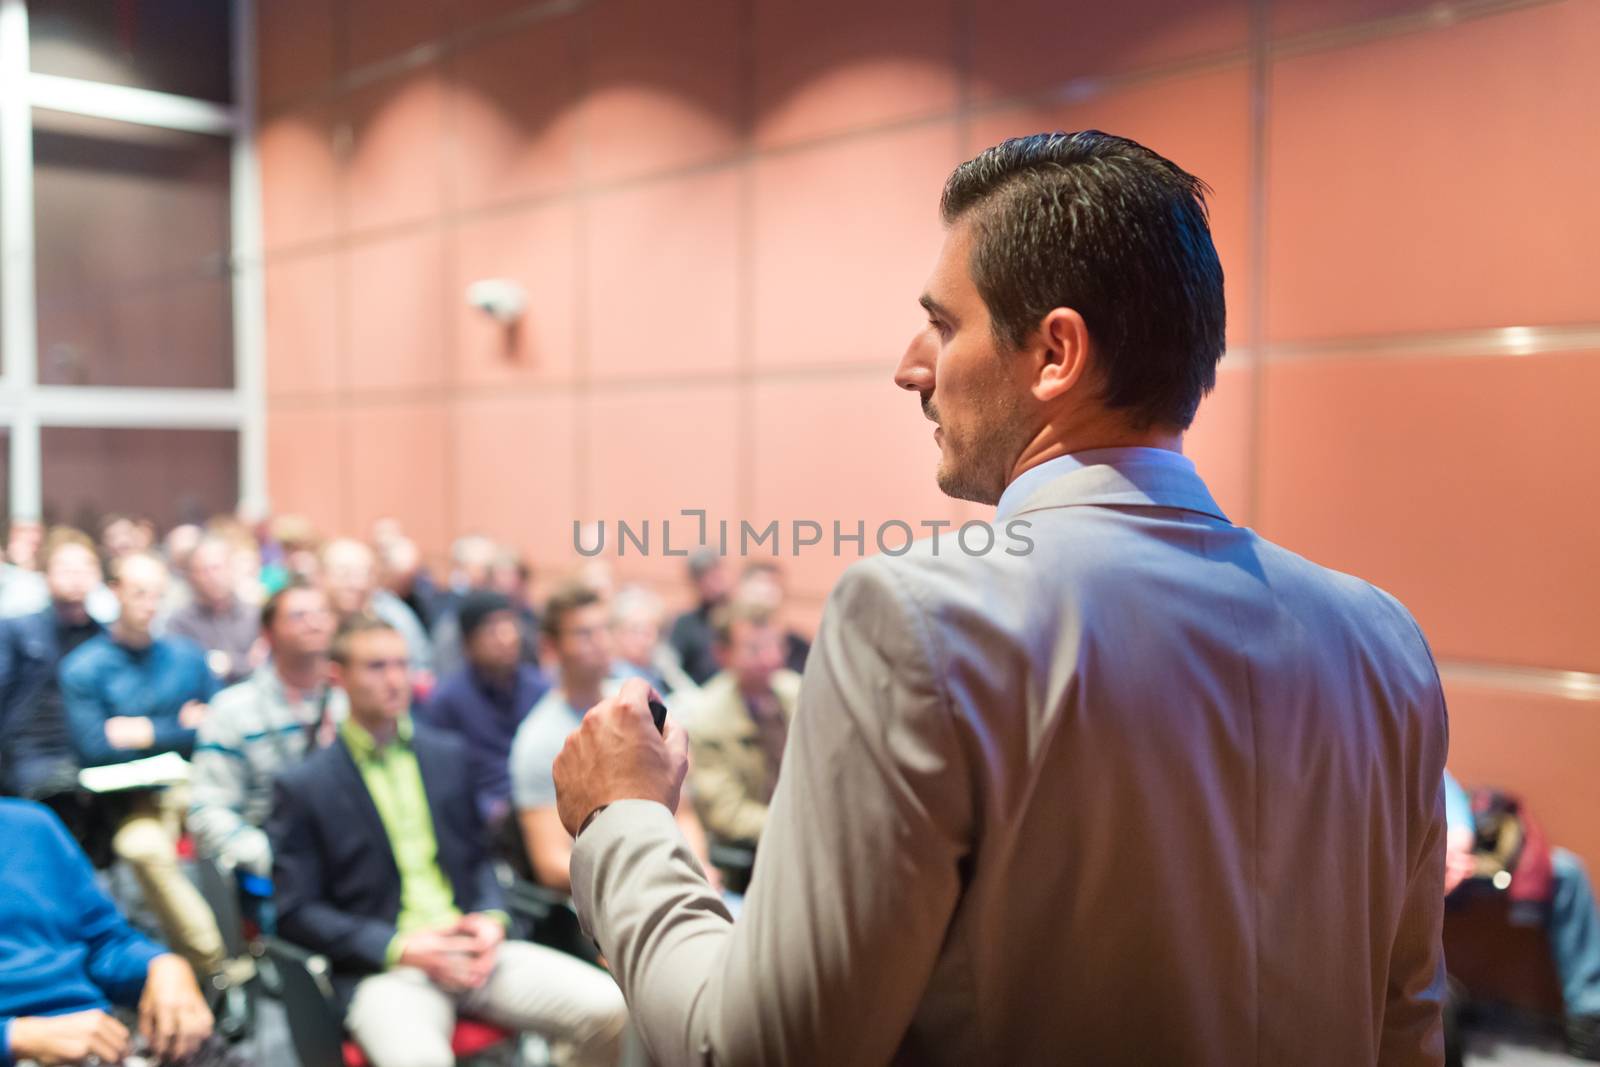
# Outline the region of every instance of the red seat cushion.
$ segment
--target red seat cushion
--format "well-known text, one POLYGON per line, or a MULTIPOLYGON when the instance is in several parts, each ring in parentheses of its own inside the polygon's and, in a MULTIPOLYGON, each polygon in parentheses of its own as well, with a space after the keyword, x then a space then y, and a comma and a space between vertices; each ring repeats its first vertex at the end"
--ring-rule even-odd
MULTIPOLYGON (((508 1040, 513 1036, 511 1032, 484 1022, 464 1018, 458 1020, 451 1038, 451 1050, 458 1060, 475 1056, 508 1040)), ((369 1063, 362 1050, 354 1041, 346 1040, 342 1047, 345 1067, 369 1067, 369 1063)))

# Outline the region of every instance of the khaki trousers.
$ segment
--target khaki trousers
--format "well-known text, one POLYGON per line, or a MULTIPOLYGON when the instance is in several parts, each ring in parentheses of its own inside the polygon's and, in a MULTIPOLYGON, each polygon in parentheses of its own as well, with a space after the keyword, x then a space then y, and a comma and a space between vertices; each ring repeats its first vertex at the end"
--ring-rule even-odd
POLYGON ((443 991, 417 968, 399 967, 365 979, 356 987, 344 1024, 374 1067, 453 1067, 450 1039, 458 1013, 516 1032, 534 1032, 546 1038, 558 1067, 615 1067, 621 1056, 628 1015, 621 991, 608 973, 563 953, 527 942, 507 941, 500 946, 496 968, 486 985, 459 995, 443 991))
POLYGON ((203 977, 219 971, 225 958, 222 938, 215 918, 202 896, 178 866, 177 844, 188 803, 187 788, 174 787, 142 794, 132 801, 133 808, 120 822, 111 843, 115 855, 129 865, 140 884, 147 905, 159 920, 167 946, 184 957, 203 977))

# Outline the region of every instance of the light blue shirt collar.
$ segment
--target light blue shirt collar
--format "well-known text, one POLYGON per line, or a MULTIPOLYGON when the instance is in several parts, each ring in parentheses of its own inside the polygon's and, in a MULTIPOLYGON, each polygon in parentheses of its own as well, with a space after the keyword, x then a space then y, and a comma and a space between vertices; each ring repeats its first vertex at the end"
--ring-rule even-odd
POLYGON ((1137 460, 1141 463, 1163 465, 1193 476, 1196 472, 1192 460, 1182 454, 1165 449, 1140 446, 1088 450, 1057 457, 1025 470, 1006 487, 997 503, 995 521, 1002 522, 1014 515, 1037 490, 1052 481, 1080 468, 1096 465, 1116 465, 1137 460))

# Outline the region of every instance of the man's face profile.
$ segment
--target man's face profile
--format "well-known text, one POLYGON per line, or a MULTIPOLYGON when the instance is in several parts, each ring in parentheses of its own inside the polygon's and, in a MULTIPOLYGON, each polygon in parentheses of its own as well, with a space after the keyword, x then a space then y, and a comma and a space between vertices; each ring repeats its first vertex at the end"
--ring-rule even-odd
POLYGON ((1012 465, 1032 431, 1025 412, 1027 360, 1000 349, 991 326, 990 314, 970 274, 972 227, 968 220, 958 220, 949 230, 921 300, 929 324, 913 338, 896 371, 896 384, 919 392, 925 416, 936 423, 935 440, 941 450, 936 482, 948 496, 994 505, 1010 479, 1012 465))

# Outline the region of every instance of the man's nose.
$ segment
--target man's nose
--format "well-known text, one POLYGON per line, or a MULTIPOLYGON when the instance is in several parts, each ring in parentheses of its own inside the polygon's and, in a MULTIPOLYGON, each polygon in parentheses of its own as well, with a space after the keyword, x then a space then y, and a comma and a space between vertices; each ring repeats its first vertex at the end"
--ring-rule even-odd
POLYGON ((909 343, 896 369, 894 380, 900 388, 929 394, 934 388, 934 368, 936 351, 928 330, 924 329, 916 334, 909 343))

